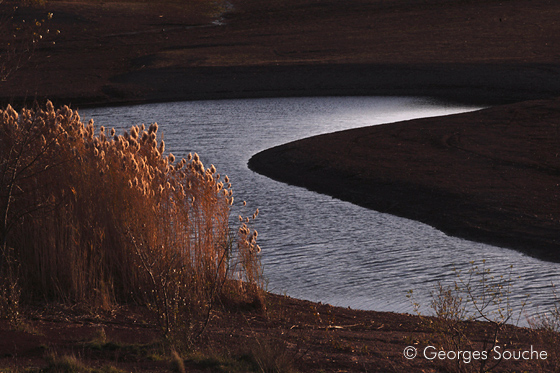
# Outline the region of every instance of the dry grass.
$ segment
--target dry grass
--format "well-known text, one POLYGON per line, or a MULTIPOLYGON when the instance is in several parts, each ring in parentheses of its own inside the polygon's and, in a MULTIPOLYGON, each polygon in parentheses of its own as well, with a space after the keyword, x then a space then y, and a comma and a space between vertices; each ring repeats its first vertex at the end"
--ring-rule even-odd
POLYGON ((221 178, 214 166, 204 167, 196 153, 177 162, 172 154, 164 155, 164 142, 158 139, 158 125, 135 126, 120 136, 103 128, 96 132, 92 121, 84 125, 77 112, 66 107, 56 110, 49 101, 45 108, 24 109, 19 114, 10 107, 0 112, 0 248, 0 294, 25 294, 23 301, 51 300, 69 302, 84 302, 96 307, 109 307, 116 302, 133 301, 149 305, 160 314, 161 326, 168 332, 181 322, 186 330, 194 326, 183 321, 209 312, 215 299, 223 293, 243 298, 260 296, 261 272, 256 241, 257 234, 244 223, 237 229, 231 229, 229 221, 230 205, 234 202, 228 177, 221 178))

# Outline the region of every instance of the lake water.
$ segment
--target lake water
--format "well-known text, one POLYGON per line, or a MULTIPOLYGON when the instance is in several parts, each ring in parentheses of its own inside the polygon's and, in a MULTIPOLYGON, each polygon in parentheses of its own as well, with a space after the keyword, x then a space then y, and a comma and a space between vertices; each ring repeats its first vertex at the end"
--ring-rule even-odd
POLYGON ((477 108, 452 106, 416 98, 349 97, 326 97, 320 98, 280 98, 182 102, 81 110, 80 114, 84 120, 94 119, 97 126, 126 130, 133 125, 157 122, 166 142, 166 151, 183 158, 190 152, 197 152, 205 165, 214 164, 222 175, 227 174, 232 181, 235 200, 233 215, 250 215, 259 207, 260 214, 253 227, 258 230, 264 268, 269 291, 340 306, 379 311, 412 312, 414 308, 406 295, 409 290, 414 290, 415 299, 427 313, 431 292, 438 283, 456 280, 456 270, 466 272, 471 266, 470 262, 486 260, 486 266, 494 276, 510 276, 515 279, 510 298, 513 304, 519 305, 526 294, 530 294, 529 303, 523 312, 529 314, 549 308, 554 300, 552 283, 560 283, 559 265, 538 260, 514 251, 451 237, 425 224, 370 210, 297 187, 287 185, 250 171, 247 166, 248 159, 259 151, 294 140, 323 133, 415 118, 453 114, 477 108), (241 201, 247 201, 247 207, 242 207, 241 201))

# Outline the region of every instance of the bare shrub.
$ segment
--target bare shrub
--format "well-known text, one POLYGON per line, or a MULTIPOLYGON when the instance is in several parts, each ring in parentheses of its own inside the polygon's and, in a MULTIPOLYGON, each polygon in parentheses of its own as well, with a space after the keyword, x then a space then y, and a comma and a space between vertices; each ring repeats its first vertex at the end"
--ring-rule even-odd
POLYGON ((537 341, 539 341, 543 346, 547 346, 548 359, 545 361, 538 361, 540 371, 560 371, 560 366, 559 362, 560 352, 557 347, 560 343, 560 309, 559 304, 560 300, 555 285, 552 283, 552 296, 554 300, 553 305, 546 310, 537 313, 527 319, 529 325, 532 330, 537 341))
POLYGON ((204 314, 207 319, 213 303, 228 282, 242 282, 242 286, 233 286, 238 297, 255 296, 260 293, 261 276, 255 232, 243 225, 238 229, 231 229, 229 221, 230 206, 233 202, 231 185, 226 177, 222 181, 214 166, 205 168, 197 154, 177 161, 172 154, 164 155, 164 142, 158 138, 158 124, 135 126, 120 136, 102 127, 96 134, 93 121, 84 124, 76 112, 67 107, 56 110, 49 101, 45 108, 25 109, 18 113, 10 107, 0 112, 0 268, 1 274, 18 270, 17 283, 27 300, 51 300, 88 303, 102 308, 116 302, 136 301, 151 306, 160 316, 161 324, 166 333, 179 328, 191 330, 197 326, 188 322, 204 314))
MULTIPOLYGON (((482 260, 479 265, 472 260, 470 268, 464 273, 455 269, 456 280, 450 285, 444 285, 440 283, 431 291, 431 299, 430 306, 436 317, 427 320, 430 326, 436 333, 438 341, 429 342, 439 345, 443 351, 481 351, 481 359, 459 359, 447 361, 445 369, 460 372, 486 372, 494 370, 502 361, 489 358, 497 345, 507 323, 518 323, 526 303, 526 299, 521 302, 519 311, 515 311, 511 297, 513 282, 511 270, 511 265, 509 275, 494 275, 486 265, 486 261, 482 260), (486 323, 488 327, 477 336, 472 336, 472 322, 481 321, 486 323)), ((409 291, 408 297, 412 300, 415 310, 419 314, 419 305, 413 301, 413 291, 409 291)))
POLYGON ((13 0, 4 0, 0 2, 0 46, 2 51, 0 54, 0 82, 7 80, 9 76, 19 69, 29 61, 33 54, 37 46, 44 36, 51 33, 48 25, 53 15, 52 13, 41 14, 40 18, 36 13, 35 18, 23 18, 21 10, 25 7, 35 7, 44 5, 44 0, 29 0, 25 1, 13 0))

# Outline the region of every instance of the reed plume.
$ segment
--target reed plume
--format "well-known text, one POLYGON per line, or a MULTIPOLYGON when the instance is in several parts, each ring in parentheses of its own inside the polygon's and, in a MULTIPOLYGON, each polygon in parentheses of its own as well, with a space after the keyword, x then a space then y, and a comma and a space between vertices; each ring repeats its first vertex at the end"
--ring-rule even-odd
POLYGON ((261 269, 256 247, 256 236, 244 223, 237 230, 230 227, 229 217, 233 196, 228 177, 220 183, 214 166, 205 169, 197 154, 177 161, 173 155, 164 156, 164 141, 158 138, 158 125, 133 127, 121 136, 103 126, 96 135, 93 120, 84 125, 78 113, 67 106, 57 109, 48 101, 45 108, 24 109, 19 113, 9 106, 0 112, 0 249, 0 281, 14 280, 14 272, 24 301, 51 300, 94 303, 101 306, 113 303, 134 301, 151 305, 160 312, 165 329, 169 330, 186 306, 191 314, 194 309, 207 307, 226 285, 235 279, 245 285, 233 287, 241 298, 261 287, 261 269))

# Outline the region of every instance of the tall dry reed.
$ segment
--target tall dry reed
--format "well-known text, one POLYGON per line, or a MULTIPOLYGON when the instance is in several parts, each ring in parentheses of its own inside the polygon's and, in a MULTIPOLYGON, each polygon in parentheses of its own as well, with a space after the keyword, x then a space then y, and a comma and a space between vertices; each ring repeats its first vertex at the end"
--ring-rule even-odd
POLYGON ((158 136, 158 124, 135 126, 120 136, 102 127, 96 132, 93 122, 83 123, 77 112, 65 107, 56 110, 49 101, 44 108, 25 109, 18 113, 10 107, 0 111, 0 273, 1 289, 12 289, 16 283, 24 300, 50 300, 92 303, 100 307, 115 302, 134 301, 148 303, 158 310, 167 331, 180 316, 207 307, 231 279, 242 285, 227 287, 243 297, 259 288, 261 279, 256 233, 245 224, 233 230, 229 222, 230 206, 233 202, 231 185, 226 177, 222 179, 213 166, 205 167, 196 154, 177 161, 172 154, 164 155, 164 143, 158 136))

